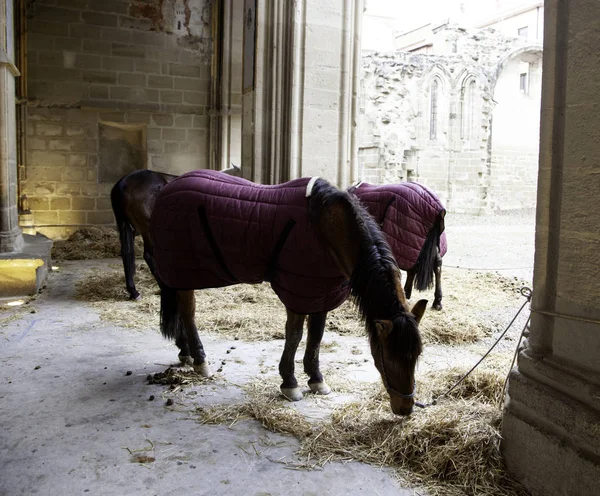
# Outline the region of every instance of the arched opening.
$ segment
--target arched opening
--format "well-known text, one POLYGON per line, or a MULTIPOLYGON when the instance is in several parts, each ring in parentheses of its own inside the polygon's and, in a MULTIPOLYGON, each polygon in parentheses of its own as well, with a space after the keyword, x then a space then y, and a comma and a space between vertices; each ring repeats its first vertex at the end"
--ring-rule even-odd
POLYGON ((465 141, 473 139, 476 134, 475 125, 475 105, 476 83, 475 79, 469 77, 465 82, 461 88, 460 99, 460 138, 465 141))
POLYGON ((438 79, 434 78, 431 83, 430 88, 430 121, 429 132, 431 140, 436 140, 438 136, 439 124, 439 98, 440 84, 438 79))

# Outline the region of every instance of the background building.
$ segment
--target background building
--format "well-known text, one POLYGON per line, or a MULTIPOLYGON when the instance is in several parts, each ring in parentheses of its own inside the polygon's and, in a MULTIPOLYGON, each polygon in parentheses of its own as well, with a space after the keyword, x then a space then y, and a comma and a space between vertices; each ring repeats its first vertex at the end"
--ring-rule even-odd
POLYGON ((432 187, 444 200, 450 210, 479 213, 489 209, 496 210, 532 208, 535 204, 539 134, 542 56, 540 17, 544 13, 539 1, 524 7, 501 11, 480 24, 482 29, 466 27, 467 8, 456 14, 464 23, 450 22, 428 23, 395 35, 395 50, 391 52, 364 51, 361 96, 359 167, 361 179, 375 183, 418 180, 432 187))

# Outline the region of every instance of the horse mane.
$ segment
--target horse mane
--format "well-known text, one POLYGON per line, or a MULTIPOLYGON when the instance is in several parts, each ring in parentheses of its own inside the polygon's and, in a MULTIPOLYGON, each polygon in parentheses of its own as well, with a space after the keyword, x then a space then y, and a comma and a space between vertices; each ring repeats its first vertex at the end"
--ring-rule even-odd
POLYGON ((394 321, 394 328, 402 329, 402 332, 394 333, 389 344, 398 350, 402 350, 416 360, 421 350, 421 342, 416 321, 400 301, 394 277, 399 270, 391 249, 383 233, 375 220, 355 196, 339 190, 324 180, 320 179, 315 183, 310 196, 309 213, 311 219, 317 219, 328 205, 342 204, 348 218, 356 220, 359 248, 359 258, 350 279, 350 289, 351 295, 359 310, 371 339, 375 332, 374 321, 378 319, 388 319, 394 321))

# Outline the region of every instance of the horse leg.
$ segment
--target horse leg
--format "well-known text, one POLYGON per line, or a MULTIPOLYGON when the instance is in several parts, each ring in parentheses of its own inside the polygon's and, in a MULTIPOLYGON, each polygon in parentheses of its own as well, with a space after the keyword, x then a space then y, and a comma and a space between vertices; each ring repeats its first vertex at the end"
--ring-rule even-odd
POLYGON ((184 353, 187 351, 193 360, 193 366, 195 371, 206 377, 213 376, 206 360, 206 355, 195 324, 195 296, 193 290, 181 290, 177 292, 177 300, 178 310, 185 332, 185 338, 182 342, 182 336, 177 336, 176 343, 181 349, 180 355, 180 360, 185 357, 184 353), (186 344, 189 349, 186 350, 186 344))
POLYGON ((150 270, 151 273, 157 282, 159 281, 157 274, 156 268, 153 255, 153 247, 150 236, 149 232, 147 232, 142 234, 144 248, 143 257, 150 270))
POLYGON ((298 314, 288 309, 287 314, 285 344, 279 366, 279 371, 283 381, 280 387, 282 393, 289 401, 297 401, 303 399, 303 395, 298 385, 294 372, 295 368, 294 361, 296 352, 302 337, 304 322, 306 315, 302 314, 298 314))
POLYGON ((416 272, 413 267, 412 269, 407 270, 407 279, 404 288, 405 297, 408 301, 411 297, 413 287, 416 273, 416 272))
POLYGON ((442 308, 442 286, 441 282, 442 270, 442 259, 440 256, 438 251, 436 263, 434 270, 435 278, 435 284, 434 301, 432 305, 432 309, 441 310, 442 308))
POLYGON ((194 360, 191 355, 186 335, 183 334, 178 336, 175 340, 176 345, 180 351, 178 355, 179 360, 182 365, 194 365, 194 360))
POLYGON ((309 377, 308 385, 313 393, 317 394, 326 395, 330 393, 331 389, 325 382, 319 368, 319 354, 321 341, 324 333, 327 312, 319 312, 308 316, 308 329, 306 349, 303 363, 305 372, 309 377))

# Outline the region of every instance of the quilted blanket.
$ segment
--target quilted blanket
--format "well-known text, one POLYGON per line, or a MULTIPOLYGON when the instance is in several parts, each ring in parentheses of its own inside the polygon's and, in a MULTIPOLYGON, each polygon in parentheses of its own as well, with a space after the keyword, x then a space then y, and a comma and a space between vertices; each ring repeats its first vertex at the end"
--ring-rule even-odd
POLYGON ((214 171, 200 170, 180 176, 164 187, 157 199, 151 220, 151 229, 156 267, 159 277, 167 286, 179 289, 196 289, 221 287, 241 283, 257 283, 268 281, 281 300, 289 309, 302 314, 332 310, 344 302, 348 295, 348 283, 321 242, 309 222, 307 188, 311 178, 304 178, 273 186, 258 185, 244 179, 214 171))
POLYGON ((361 182, 357 187, 350 188, 350 192, 357 196, 380 225, 391 247, 399 267, 404 270, 408 270, 414 267, 427 237, 438 216, 442 215, 441 233, 439 248, 441 257, 447 252, 446 234, 444 230, 443 217, 446 211, 439 199, 432 191, 423 185, 412 182, 395 184, 381 185, 376 186, 361 182))

